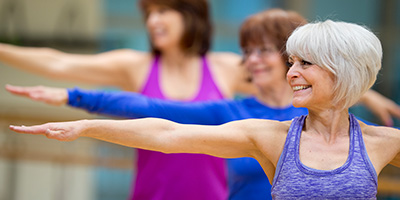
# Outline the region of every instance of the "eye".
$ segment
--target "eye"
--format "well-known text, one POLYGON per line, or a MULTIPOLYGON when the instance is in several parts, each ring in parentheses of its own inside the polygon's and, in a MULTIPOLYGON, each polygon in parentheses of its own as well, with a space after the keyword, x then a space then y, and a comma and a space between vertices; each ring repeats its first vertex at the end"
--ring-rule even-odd
POLYGON ((304 60, 302 60, 301 63, 303 65, 314 65, 312 63, 304 60))
POLYGON ((243 57, 246 59, 251 55, 252 51, 253 50, 249 49, 246 48, 242 50, 243 57))
POLYGON ((285 63, 288 68, 291 68, 293 64, 293 63, 289 61, 285 61, 287 62, 285 63))

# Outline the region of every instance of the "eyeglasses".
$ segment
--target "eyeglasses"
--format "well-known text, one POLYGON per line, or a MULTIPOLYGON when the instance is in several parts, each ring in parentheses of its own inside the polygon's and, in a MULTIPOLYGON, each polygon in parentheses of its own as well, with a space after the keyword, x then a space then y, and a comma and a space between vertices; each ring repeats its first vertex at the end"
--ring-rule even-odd
POLYGON ((245 60, 247 60, 254 52, 259 57, 267 57, 277 52, 278 52, 277 48, 273 46, 267 46, 263 47, 247 48, 244 48, 242 52, 244 59, 245 60))

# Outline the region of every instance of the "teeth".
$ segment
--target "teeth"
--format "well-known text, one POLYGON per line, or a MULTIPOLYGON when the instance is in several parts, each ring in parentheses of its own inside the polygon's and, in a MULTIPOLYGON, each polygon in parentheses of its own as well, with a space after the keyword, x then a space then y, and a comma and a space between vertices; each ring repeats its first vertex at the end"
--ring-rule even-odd
POLYGON ((295 91, 297 91, 309 88, 310 87, 312 86, 294 86, 293 89, 295 91))
POLYGON ((158 29, 154 29, 153 32, 156 34, 160 34, 164 32, 165 31, 161 28, 156 28, 158 29))

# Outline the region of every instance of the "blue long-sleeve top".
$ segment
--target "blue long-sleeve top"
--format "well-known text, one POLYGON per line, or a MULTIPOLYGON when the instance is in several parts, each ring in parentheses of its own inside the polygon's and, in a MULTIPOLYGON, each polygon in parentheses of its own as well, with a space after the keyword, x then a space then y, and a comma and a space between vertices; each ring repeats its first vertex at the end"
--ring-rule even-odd
MULTIPOLYGON (((223 100, 193 103, 189 103, 177 101, 154 99, 136 93, 126 92, 87 91, 76 88, 67 90, 69 96, 68 103, 70 106, 87 110, 88 112, 126 118, 134 118, 153 117, 167 119, 175 122, 187 124, 217 125, 236 120, 252 118, 277 120, 281 121, 290 120, 297 116, 303 115, 308 113, 307 109, 290 106, 283 108, 274 108, 263 104, 253 97, 250 97, 238 100, 223 100)), ((271 199, 270 190, 271 186, 263 170, 257 161, 252 158, 238 158, 236 159, 227 159, 228 174, 229 198, 232 200, 271 199)))

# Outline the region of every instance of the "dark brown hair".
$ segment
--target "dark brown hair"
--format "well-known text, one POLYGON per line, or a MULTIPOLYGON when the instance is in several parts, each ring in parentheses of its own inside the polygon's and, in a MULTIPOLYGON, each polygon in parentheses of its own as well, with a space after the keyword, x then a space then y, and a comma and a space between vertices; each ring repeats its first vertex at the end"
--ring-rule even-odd
POLYGON ((280 9, 271 9, 255 14, 246 19, 241 26, 240 31, 240 45, 242 49, 243 49, 250 45, 254 44, 258 44, 262 45, 267 42, 272 42, 282 55, 283 60, 287 60, 288 56, 286 52, 286 42, 291 33, 298 27, 307 23, 306 19, 296 12, 292 11, 287 11, 280 9))
MULTIPOLYGON (((141 0, 138 2, 146 19, 148 6, 155 5, 165 6, 177 11, 183 15, 184 23, 184 31, 183 36, 180 44, 182 49, 186 52, 190 54, 198 54, 202 55, 206 54, 210 47, 211 41, 212 30, 212 26, 210 20, 208 3, 207 0, 141 0)), ((155 47, 151 43, 151 49, 154 54, 158 55, 161 53, 160 50, 155 47)))

